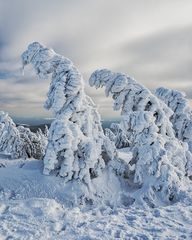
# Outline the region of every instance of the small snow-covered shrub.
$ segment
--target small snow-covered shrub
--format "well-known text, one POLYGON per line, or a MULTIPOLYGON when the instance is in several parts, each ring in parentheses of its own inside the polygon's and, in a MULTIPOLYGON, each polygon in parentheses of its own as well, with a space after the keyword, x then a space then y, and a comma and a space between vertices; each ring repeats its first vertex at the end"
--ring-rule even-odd
POLYGON ((83 79, 80 73, 70 60, 56 53, 51 49, 45 47, 37 42, 28 45, 28 49, 22 55, 23 66, 31 63, 37 74, 40 78, 48 78, 49 73, 51 76, 51 83, 45 104, 45 108, 53 112, 55 119, 52 123, 49 132, 48 143, 45 154, 44 161, 44 174, 48 174, 53 173, 65 178, 65 182, 74 179, 82 181, 90 186, 91 178, 98 176, 105 166, 105 162, 103 158, 105 154, 110 157, 113 157, 115 149, 114 149, 109 140, 103 133, 100 121, 100 117, 93 102, 85 93, 83 79))
MULTIPOLYGON (((106 96, 112 95, 114 102, 114 110, 121 110, 122 120, 118 125, 117 128, 121 133, 118 137, 124 136, 124 138, 119 142, 128 144, 129 148, 133 154, 133 158, 129 163, 130 167, 127 175, 129 179, 129 183, 139 188, 139 195, 137 190, 134 195, 135 199, 139 198, 148 202, 153 202, 158 196, 165 201, 169 201, 176 200, 179 194, 180 188, 180 183, 186 174, 186 166, 191 157, 191 156, 184 144, 180 143, 177 138, 175 138, 173 127, 169 119, 173 114, 172 110, 164 103, 155 96, 146 88, 125 74, 118 73, 114 73, 106 69, 95 71, 91 76, 89 81, 91 86, 95 86, 97 88, 104 86, 106 96)), ((123 143, 121 147, 127 147, 123 145, 123 143)))
POLYGON ((43 137, 43 132, 42 134, 38 134, 31 132, 29 128, 26 128, 22 126, 17 127, 13 121, 8 114, 2 111, 0 113, 0 152, 6 153, 7 154, 11 154, 12 159, 17 158, 29 158, 34 157, 32 158, 40 159, 43 157, 45 149, 46 141, 46 136, 43 137))

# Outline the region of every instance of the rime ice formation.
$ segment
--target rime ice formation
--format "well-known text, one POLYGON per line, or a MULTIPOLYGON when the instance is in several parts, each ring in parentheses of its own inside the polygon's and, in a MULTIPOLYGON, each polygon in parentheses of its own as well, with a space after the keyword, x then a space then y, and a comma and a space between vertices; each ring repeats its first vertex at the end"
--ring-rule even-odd
POLYGON ((37 42, 28 45, 28 49, 22 54, 23 67, 31 62, 39 78, 48 78, 49 73, 52 77, 49 90, 45 104, 45 108, 53 112, 55 119, 52 123, 49 132, 48 143, 44 159, 44 174, 54 173, 64 177, 66 182, 72 179, 77 179, 85 183, 90 186, 91 177, 92 178, 98 175, 105 166, 105 163, 102 154, 107 153, 108 156, 113 157, 114 153, 108 139, 104 136, 100 121, 100 117, 96 110, 95 106, 90 98, 85 94, 83 80, 81 75, 77 69, 70 60, 56 53, 51 49, 45 47, 37 42))
POLYGON ((130 77, 124 74, 118 73, 114 73, 106 69, 95 71, 91 76, 89 81, 91 86, 95 86, 97 88, 104 86, 106 96, 112 95, 114 102, 114 110, 121 110, 122 120, 118 126, 126 136, 126 138, 129 142, 129 148, 133 155, 133 159, 128 163, 129 168, 126 174, 130 183, 135 185, 140 189, 131 196, 146 202, 153 202, 155 198, 159 197, 168 202, 177 199, 179 194, 182 181, 186 173, 186 166, 191 156, 184 144, 180 143, 175 137, 172 125, 169 119, 173 114, 172 110, 165 104, 151 93, 150 91, 130 77))
POLYGON ((38 134, 31 132, 29 128, 24 128, 26 127, 20 126, 16 127, 15 123, 13 121, 9 116, 8 114, 2 111, 0 113, 0 152, 6 153, 7 154, 11 154, 12 159, 13 158, 28 158, 32 157, 37 159, 41 159, 43 157, 45 149, 46 141, 46 137, 42 135, 44 133, 38 134))
POLYGON ((174 90, 162 87, 157 89, 155 93, 157 97, 161 99, 168 107, 172 109, 173 113, 173 114, 170 119, 173 125, 175 132, 176 137, 180 140, 187 143, 189 147, 190 152, 192 152, 192 109, 190 105, 189 100, 186 99, 186 97, 185 93, 174 90))

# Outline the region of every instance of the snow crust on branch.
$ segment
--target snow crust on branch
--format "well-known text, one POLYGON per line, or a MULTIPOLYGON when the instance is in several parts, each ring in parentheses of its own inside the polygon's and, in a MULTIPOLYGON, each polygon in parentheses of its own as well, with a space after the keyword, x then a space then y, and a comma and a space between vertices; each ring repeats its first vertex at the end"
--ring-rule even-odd
MULTIPOLYGON (((101 87, 105 87, 105 92, 106 96, 111 95, 114 100, 114 110, 121 110, 122 119, 120 123, 117 127, 124 133, 129 143, 129 150, 133 153, 133 157, 129 164, 129 169, 126 175, 128 175, 129 183, 136 184, 139 189, 140 197, 146 201, 151 202, 160 195, 164 201, 168 201, 177 200, 181 187, 182 180, 186 174, 186 166, 191 157, 191 155, 186 146, 178 140, 175 136, 172 124, 169 119, 173 115, 173 111, 164 103, 155 96, 146 88, 125 74, 111 72, 110 70, 104 69, 101 70, 96 70, 91 76, 89 80, 90 85, 97 88, 101 87)), ((138 198, 138 191, 136 191, 134 197, 138 198)), ((124 139, 120 142, 125 142, 124 139)))
POLYGON ((85 93, 83 79, 79 71, 68 58, 62 56, 56 53, 51 49, 45 47, 37 42, 34 42, 28 46, 28 48, 22 55, 23 66, 31 64, 40 78, 48 78, 48 75, 51 75, 51 83, 44 107, 53 112, 55 119, 52 123, 49 132, 48 143, 44 159, 44 174, 58 174, 67 181, 74 179, 82 181, 90 186, 91 178, 98 176, 105 166, 105 162, 102 156, 104 152, 111 158, 113 158, 115 149, 109 143, 109 139, 104 135, 100 121, 100 117, 93 102, 85 93))
POLYGON ((168 107, 172 109, 173 113, 173 114, 170 119, 173 125, 175 132, 176 137, 180 140, 187 143, 189 147, 190 152, 192 152, 192 109, 191 107, 188 99, 186 99, 186 94, 182 92, 162 87, 161 87, 157 89, 155 93, 157 97, 163 101, 168 107))
POLYGON ((30 129, 25 127, 21 126, 16 127, 16 125, 8 114, 2 111, 0 111, 0 152, 2 152, 6 154, 11 154, 11 158, 13 159, 18 158, 30 158, 32 157, 37 159, 41 159, 44 155, 45 147, 47 143, 47 139, 46 138, 42 132, 37 134, 30 131, 30 129))

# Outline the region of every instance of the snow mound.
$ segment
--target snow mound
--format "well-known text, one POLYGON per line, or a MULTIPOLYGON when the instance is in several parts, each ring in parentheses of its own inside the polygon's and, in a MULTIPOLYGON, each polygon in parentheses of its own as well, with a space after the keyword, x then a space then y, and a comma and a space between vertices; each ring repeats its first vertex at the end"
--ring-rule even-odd
POLYGON ((92 180, 92 186, 94 190, 90 193, 88 188, 80 181, 72 180, 66 183, 63 182, 63 178, 55 176, 47 176, 42 174, 43 166, 43 162, 38 160, 26 159, 27 160, 22 159, 14 160, 10 161, 6 159, 0 161, 0 200, 15 200, 33 198, 44 198, 55 199, 67 207, 83 205, 87 203, 89 205, 106 203, 112 205, 121 205, 121 201, 120 197, 124 190, 122 188, 121 183, 119 179, 113 172, 109 175, 109 171, 103 171, 100 176, 92 180))

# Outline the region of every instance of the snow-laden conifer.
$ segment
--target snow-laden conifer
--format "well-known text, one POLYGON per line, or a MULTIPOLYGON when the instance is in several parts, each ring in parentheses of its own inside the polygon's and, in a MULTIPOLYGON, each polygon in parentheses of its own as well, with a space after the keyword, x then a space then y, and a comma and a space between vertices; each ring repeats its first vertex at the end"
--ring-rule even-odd
MULTIPOLYGON (((146 88, 125 74, 111 72, 110 70, 104 69, 95 71, 91 76, 89 81, 91 86, 95 86, 97 88, 105 86, 105 95, 107 96, 111 95, 114 100, 114 110, 121 110, 122 120, 118 126, 126 137, 129 149, 133 152, 133 157, 128 166, 129 166, 128 172, 125 174, 128 178, 128 182, 138 188, 140 188, 139 198, 145 199, 146 202, 152 202, 157 196, 161 196, 164 201, 171 201, 177 199, 179 193, 182 180, 186 174, 186 166, 191 156, 185 145, 179 142, 177 138, 175 138, 173 127, 169 119, 173 114, 172 110, 164 103, 155 96, 146 88)), ((138 200, 138 190, 132 195, 138 200)))
POLYGON ((11 118, 8 114, 2 111, 0 113, 0 152, 2 152, 6 154, 11 154, 12 158, 17 157, 26 157, 25 153, 23 150, 23 144, 20 138, 20 135, 18 130, 15 124, 11 118))
POLYGON ((11 158, 13 159, 20 158, 31 158, 42 159, 45 150, 46 144, 46 137, 43 133, 39 133, 37 134, 30 131, 30 129, 23 126, 19 126, 17 127, 16 125, 8 114, 2 111, 0 113, 0 152, 2 152, 6 154, 11 154, 11 158))
POLYGON ((93 102, 85 93, 83 79, 79 71, 68 58, 62 56, 56 53, 51 49, 45 47, 37 42, 28 45, 28 49, 22 55, 23 66, 31 63, 37 74, 40 78, 47 78, 51 74, 51 83, 45 104, 45 108, 53 112, 55 119, 52 123, 49 132, 48 143, 44 159, 44 174, 48 174, 53 173, 58 174, 66 180, 76 179, 85 182, 89 187, 92 178, 98 175, 105 166, 105 162, 102 156, 105 152, 113 157, 114 153, 109 143, 109 139, 104 136, 100 121, 100 117, 93 102))
POLYGON ((47 144, 47 138, 41 130, 38 130, 37 133, 31 132, 32 131, 28 128, 23 126, 18 126, 17 128, 19 132, 19 136, 23 143, 23 150, 26 154, 26 157, 30 158, 41 159, 42 159, 45 153, 45 149, 47 144))

